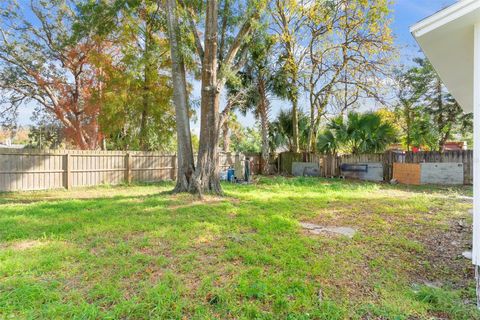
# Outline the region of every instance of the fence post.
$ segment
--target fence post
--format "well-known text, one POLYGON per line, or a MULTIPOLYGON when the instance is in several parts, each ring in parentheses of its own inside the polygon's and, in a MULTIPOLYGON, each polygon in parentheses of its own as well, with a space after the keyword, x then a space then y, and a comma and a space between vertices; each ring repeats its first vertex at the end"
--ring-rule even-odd
POLYGON ((333 177, 340 177, 341 175, 341 165, 343 161, 343 160, 342 156, 335 156, 331 159, 333 160, 333 165, 334 169, 333 170, 333 177))
POLYGON ((258 170, 257 174, 262 175, 267 171, 269 164, 270 155, 268 155, 268 159, 266 163, 264 162, 261 152, 254 157, 254 158, 258 159, 258 170))
POLYGON ((129 152, 127 152, 125 156, 125 178, 124 178, 126 183, 129 184, 130 184, 132 179, 131 172, 131 156, 129 152))
POLYGON ((69 152, 68 151, 65 155, 65 177, 64 179, 65 183, 65 187, 67 190, 71 189, 72 182, 71 169, 71 156, 69 152))
POLYGON ((281 175, 281 157, 282 153, 279 153, 277 157, 277 174, 280 175, 281 175))
POLYGON ((383 162, 382 160, 384 167, 384 181, 389 182, 392 178, 391 172, 393 171, 392 164, 392 151, 391 151, 388 150, 383 153, 383 162))

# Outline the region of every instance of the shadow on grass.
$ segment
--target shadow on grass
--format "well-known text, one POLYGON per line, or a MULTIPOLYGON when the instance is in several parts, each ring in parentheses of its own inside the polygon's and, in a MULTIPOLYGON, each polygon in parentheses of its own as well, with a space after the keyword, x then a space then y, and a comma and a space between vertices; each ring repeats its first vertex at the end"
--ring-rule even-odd
POLYGON ((123 193, 127 193, 131 190, 135 190, 139 188, 146 188, 143 192, 139 192, 136 196, 142 196, 142 193, 146 196, 154 194, 157 195, 171 195, 174 185, 170 182, 156 182, 154 183, 140 183, 112 185, 105 185, 90 187, 74 188, 70 190, 63 189, 53 190, 43 190, 19 192, 0 192, 0 205, 7 204, 26 204, 47 201, 72 200, 85 200, 103 198, 115 198, 123 193), (160 192, 152 191, 147 188, 156 188, 167 188, 169 189, 160 192), (113 192, 111 196, 106 196, 104 195, 109 192, 113 192))
MULTIPOLYGON (((457 195, 470 197, 474 194, 471 186, 436 186, 432 185, 424 186, 394 185, 386 183, 378 183, 353 180, 318 178, 294 178, 281 176, 279 177, 260 177, 256 184, 248 185, 243 185, 223 183, 223 187, 227 192, 227 196, 231 196, 232 191, 240 194, 254 192, 256 188, 261 188, 261 192, 272 193, 278 193, 279 188, 313 188, 308 192, 343 191, 390 190, 395 190, 424 195, 437 193, 449 196, 457 195), (272 189, 272 186, 277 187, 272 189)), ((70 190, 61 189, 57 190, 47 190, 19 192, 0 192, 0 205, 7 204, 26 204, 45 201, 73 200, 107 198, 114 198, 120 196, 116 193, 126 193, 137 187, 141 188, 145 187, 144 196, 167 196, 172 195, 174 186, 173 182, 154 182, 148 183, 121 184, 113 186, 109 185, 91 187, 77 188, 70 190), (149 192, 148 187, 161 188, 169 188, 160 192, 149 192), (110 191, 114 194, 111 196, 99 196, 99 193, 104 194, 110 191)), ((131 197, 141 197, 143 192, 139 192, 138 194, 131 197)))
MULTIPOLYGON (((315 190, 314 194, 292 191, 272 197, 257 197, 248 193, 258 193, 253 186, 238 186, 226 185, 227 196, 200 201, 196 196, 187 194, 175 195, 169 190, 153 193, 134 195, 114 195, 110 197, 92 196, 88 198, 40 198, 32 200, 12 198, 2 206, 0 217, 0 232, 2 240, 22 239, 32 237, 36 238, 45 235, 65 236, 77 231, 102 225, 105 230, 114 231, 115 227, 120 225, 127 233, 129 221, 133 223, 136 230, 153 230, 156 224, 175 226, 204 221, 212 223, 232 223, 231 214, 253 228, 267 227, 272 217, 291 219, 292 223, 303 220, 365 228, 374 223, 378 225, 399 223, 406 217, 420 219, 422 215, 428 215, 432 202, 432 198, 414 197, 399 200, 388 194, 384 196, 380 193, 372 197, 368 191, 368 187, 383 188, 375 184, 368 185, 336 181, 336 187, 327 183, 328 193, 323 190, 315 190), (11 206, 12 203, 29 204, 24 206, 11 206)), ((262 196, 266 193, 276 193, 276 191, 262 189, 262 196)))
MULTIPOLYGON (((145 309, 145 314, 158 309, 159 301, 178 291, 179 284, 185 284, 184 291, 168 300, 176 305, 186 302, 190 311, 205 305, 205 312, 220 312, 210 302, 213 298, 220 306, 225 303, 225 310, 219 313, 221 317, 252 315, 242 308, 246 305, 270 312, 281 312, 283 319, 294 312, 303 313, 314 311, 329 315, 313 318, 334 319, 331 312, 318 308, 319 293, 339 303, 337 308, 347 308, 353 297, 356 303, 371 301, 377 305, 379 292, 393 292, 407 304, 416 305, 411 302, 408 277, 415 271, 432 271, 427 265, 417 264, 426 260, 421 246, 410 237, 411 232, 428 230, 427 225, 417 225, 418 221, 434 218, 428 211, 433 206, 443 209, 440 218, 444 219, 451 209, 442 207, 441 197, 436 201, 435 195, 417 196, 421 189, 400 199, 382 190, 405 190, 395 186, 322 179, 273 179, 254 185, 224 185, 227 196, 202 202, 190 195, 173 195, 167 190, 135 194, 135 188, 111 197, 101 195, 109 188, 91 190, 99 193, 87 198, 45 198, 23 205, 6 204, 0 209, 0 241, 11 241, 42 238, 63 240, 75 250, 74 258, 66 259, 61 255, 51 260, 71 262, 87 284, 100 283, 98 287, 84 289, 88 294, 85 299, 92 305, 103 307, 102 302, 107 301, 106 312, 123 303, 124 313, 110 318, 127 318, 137 303, 121 298, 131 288, 145 309), (297 222, 303 220, 312 220, 324 223, 350 224, 359 227, 359 234, 354 239, 319 237, 304 234, 297 222), (167 282, 165 272, 170 272, 175 281, 166 292, 156 289, 167 282), (159 295, 148 296, 151 289, 159 295)), ((396 310, 368 310, 393 320, 396 310)), ((22 254, 17 267, 36 257, 29 252, 22 254)), ((68 292, 58 291, 58 296, 69 300, 68 292)), ((59 271, 58 279, 63 278, 61 272, 71 266, 67 264, 59 271)), ((18 273, 16 268, 12 280, 29 272, 18 273)), ((32 302, 27 299, 19 306, 23 309, 32 302)), ((406 320, 408 310, 399 312, 406 320)), ((79 282, 74 285, 80 289, 84 284, 79 282)), ((166 316, 162 318, 183 318, 179 316, 166 316)), ((337 319, 346 318, 346 312, 337 319)), ((437 309, 442 310, 443 306, 438 304, 437 309)), ((42 312, 39 305, 36 312, 42 312)))

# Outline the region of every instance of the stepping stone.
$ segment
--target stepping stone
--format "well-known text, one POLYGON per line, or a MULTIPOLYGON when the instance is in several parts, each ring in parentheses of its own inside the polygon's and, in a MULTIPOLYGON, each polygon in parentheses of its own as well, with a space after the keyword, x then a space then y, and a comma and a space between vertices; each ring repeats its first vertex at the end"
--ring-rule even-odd
POLYGON ((443 285, 443 283, 439 281, 429 282, 431 281, 424 281, 424 285, 431 288, 438 289, 442 287, 443 285))
POLYGON ((461 200, 473 201, 473 197, 467 196, 458 196, 457 198, 461 200))
POLYGON ((462 254, 463 257, 467 259, 472 260, 472 252, 470 251, 464 251, 462 254))
POLYGON ((306 229, 311 230, 322 228, 323 227, 315 224, 309 223, 307 223, 302 222, 299 224, 303 227, 302 228, 306 229))
POLYGON ((464 220, 459 220, 457 223, 457 224, 461 229, 465 229, 468 228, 468 225, 466 221, 464 220))
POLYGON ((349 238, 353 238, 357 231, 355 229, 348 227, 323 226, 310 223, 303 223, 303 222, 299 224, 303 227, 302 228, 306 229, 311 233, 316 235, 327 234, 329 233, 339 235, 345 236, 349 238))

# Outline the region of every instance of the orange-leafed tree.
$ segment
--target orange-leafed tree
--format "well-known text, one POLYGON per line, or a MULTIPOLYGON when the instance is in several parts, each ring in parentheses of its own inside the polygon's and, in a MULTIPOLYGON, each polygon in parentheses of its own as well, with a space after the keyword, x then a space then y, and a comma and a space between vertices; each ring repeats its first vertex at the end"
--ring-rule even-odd
POLYGON ((0 3, 0 87, 3 97, 0 112, 0 116, 6 116, 7 112, 14 113, 17 107, 23 104, 35 105, 37 109, 50 115, 63 126, 68 142, 81 149, 97 149, 102 141, 102 133, 97 119, 101 110, 101 104, 93 97, 102 87, 102 70, 94 65, 90 59, 106 48, 104 43, 97 38, 87 35, 77 36, 74 30, 76 15, 75 3, 67 0, 43 1, 31 1, 28 8, 19 6, 16 1, 7 0, 0 3))
POLYGON ((172 78, 170 74, 171 61, 169 44, 166 38, 163 21, 164 13, 161 3, 156 0, 128 1, 120 0, 118 1, 96 1, 84 2, 80 8, 80 20, 76 25, 75 31, 80 34, 94 33, 109 45, 92 60, 96 66, 103 68, 100 78, 104 80, 104 84, 96 95, 102 108, 99 120, 110 149, 151 150, 171 151, 174 147, 175 118, 172 103, 172 78))

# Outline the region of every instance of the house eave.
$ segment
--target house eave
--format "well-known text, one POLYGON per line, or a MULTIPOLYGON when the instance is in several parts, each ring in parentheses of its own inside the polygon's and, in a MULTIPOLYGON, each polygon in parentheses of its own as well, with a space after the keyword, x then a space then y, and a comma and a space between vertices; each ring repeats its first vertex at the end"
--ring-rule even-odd
POLYGON ((441 10, 430 16, 422 20, 410 27, 410 31, 415 38, 421 37, 425 34, 434 30, 466 15, 471 13, 471 12, 480 8, 480 1, 476 0, 462 0, 446 8, 441 10))
POLYGON ((473 112, 473 86, 474 50, 473 46, 475 25, 480 24, 480 0, 462 0, 417 23, 410 28, 410 31, 448 89, 466 112, 473 112))

